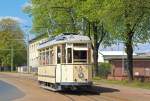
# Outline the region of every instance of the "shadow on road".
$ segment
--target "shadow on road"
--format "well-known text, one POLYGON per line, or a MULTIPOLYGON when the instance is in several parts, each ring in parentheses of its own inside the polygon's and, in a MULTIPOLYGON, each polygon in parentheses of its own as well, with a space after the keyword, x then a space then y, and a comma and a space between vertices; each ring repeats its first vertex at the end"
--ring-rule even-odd
POLYGON ((77 90, 71 91, 73 90, 67 90, 59 92, 60 94, 64 94, 75 95, 100 95, 102 93, 106 93, 119 92, 119 90, 117 89, 105 87, 95 86, 93 86, 93 87, 87 90, 88 89, 84 90, 77 90))

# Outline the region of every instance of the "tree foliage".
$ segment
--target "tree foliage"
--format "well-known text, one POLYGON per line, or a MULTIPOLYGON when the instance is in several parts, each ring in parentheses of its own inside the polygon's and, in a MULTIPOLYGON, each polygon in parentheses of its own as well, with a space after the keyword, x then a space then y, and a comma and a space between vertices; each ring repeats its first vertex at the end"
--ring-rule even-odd
POLYGON ((113 5, 109 5, 108 4, 107 9, 105 12, 108 14, 105 21, 107 21, 109 31, 113 33, 116 37, 116 38, 124 43, 127 55, 127 65, 129 80, 133 80, 133 55, 132 57, 133 51, 133 46, 138 43, 144 43, 149 41, 150 37, 150 32, 149 34, 150 26, 150 4, 149 0, 112 0, 113 5))
POLYGON ((26 63, 26 48, 25 41, 21 40, 15 40, 18 39, 24 39, 23 31, 21 29, 18 22, 16 20, 9 18, 4 18, 0 20, 0 62, 1 66, 10 66, 11 64, 11 50, 13 47, 14 53, 14 66, 23 65, 26 63))

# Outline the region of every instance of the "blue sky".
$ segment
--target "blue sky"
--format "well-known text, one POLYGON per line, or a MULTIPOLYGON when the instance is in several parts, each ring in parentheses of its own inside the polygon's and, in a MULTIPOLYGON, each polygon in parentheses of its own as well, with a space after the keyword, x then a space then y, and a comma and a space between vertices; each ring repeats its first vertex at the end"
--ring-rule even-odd
POLYGON ((16 17, 22 21, 21 25, 23 26, 26 25, 30 25, 31 27, 32 22, 30 17, 26 14, 25 14, 22 12, 22 8, 25 3, 27 3, 28 0, 1 0, 0 7, 0 17, 4 17, 9 16, 16 17))

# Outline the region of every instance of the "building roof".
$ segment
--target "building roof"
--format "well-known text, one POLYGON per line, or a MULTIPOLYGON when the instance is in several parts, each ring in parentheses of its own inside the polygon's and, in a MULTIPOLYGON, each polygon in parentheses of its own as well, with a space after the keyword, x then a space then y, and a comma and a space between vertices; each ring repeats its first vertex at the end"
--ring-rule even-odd
POLYGON ((41 39, 47 37, 47 34, 41 34, 36 37, 30 40, 29 43, 32 43, 41 39))
MULTIPOLYGON (((106 56, 105 55, 104 60, 113 60, 116 59, 114 60, 119 59, 126 59, 128 57, 124 56, 106 56)), ((133 59, 138 59, 136 60, 141 59, 146 59, 150 60, 150 56, 141 56, 135 55, 137 56, 133 56, 133 59)))
MULTIPOLYGON (((127 55, 125 51, 99 51, 100 54, 104 56, 118 56, 127 55)), ((133 55, 138 55, 135 53, 133 53, 133 55)))
MULTIPOLYGON (((104 60, 108 60, 117 59, 123 59, 124 58, 125 59, 127 55, 124 51, 100 51, 99 53, 103 56, 104 60)), ((133 59, 150 59, 150 56, 146 55, 141 55, 134 53, 133 54, 133 59)))
MULTIPOLYGON (((100 62, 104 62, 106 60, 120 60, 128 58, 127 57, 127 53, 126 55, 125 51, 99 51, 98 60, 100 62)), ((133 59, 136 60, 150 60, 150 56, 148 55, 144 55, 133 53, 133 59)))
POLYGON ((100 54, 104 56, 109 55, 118 55, 116 56, 120 55, 118 56, 122 55, 126 55, 127 54, 123 51, 99 51, 100 54))
POLYGON ((90 42, 90 40, 88 36, 80 35, 72 33, 64 33, 60 35, 48 40, 48 41, 39 45, 38 49, 44 48, 50 46, 57 44, 64 43, 80 43, 84 42, 82 43, 86 42, 90 42))

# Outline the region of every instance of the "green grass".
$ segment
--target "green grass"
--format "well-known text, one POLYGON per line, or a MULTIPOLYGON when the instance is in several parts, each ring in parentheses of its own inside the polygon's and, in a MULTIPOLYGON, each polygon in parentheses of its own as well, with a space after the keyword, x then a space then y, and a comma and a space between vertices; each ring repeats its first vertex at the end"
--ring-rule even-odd
POLYGON ((117 80, 109 80, 103 79, 99 77, 95 77, 94 79, 93 77, 93 82, 98 83, 104 83, 111 84, 122 85, 130 87, 142 88, 146 89, 150 89, 150 82, 143 82, 137 81, 129 82, 126 80, 119 81, 117 80))

